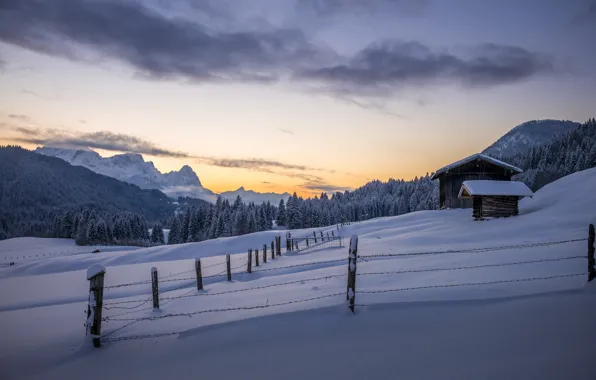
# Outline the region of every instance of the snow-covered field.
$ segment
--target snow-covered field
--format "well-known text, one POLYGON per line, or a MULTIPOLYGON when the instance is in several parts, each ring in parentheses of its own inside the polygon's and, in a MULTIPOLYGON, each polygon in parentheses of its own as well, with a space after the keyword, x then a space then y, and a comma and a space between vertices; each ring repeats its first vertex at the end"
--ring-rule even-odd
MULTIPOLYGON (((347 248, 326 249, 305 254, 287 253, 246 273, 246 251, 268 245, 280 230, 169 247, 104 249, 99 253, 72 252, 24 261, 0 271, 0 350, 3 378, 61 379, 82 376, 99 379, 160 377, 177 378, 359 378, 473 378, 492 379, 565 378, 594 379, 594 370, 590 368, 596 313, 596 284, 587 285, 586 241, 588 224, 596 222, 596 168, 561 179, 521 202, 519 217, 475 222, 469 210, 428 211, 352 224, 341 229, 341 236, 359 235, 359 256, 355 316, 348 312, 345 303, 347 263, 347 248), (85 270, 96 262, 107 266, 102 335, 110 339, 176 333, 162 337, 108 342, 100 349, 93 349, 83 333, 88 290, 85 270), (201 294, 194 289, 194 258, 201 258, 204 277, 223 272, 226 252, 232 254, 233 282, 225 282, 223 277, 207 278, 201 294), (160 273, 161 310, 152 310, 149 283, 110 289, 118 284, 149 280, 153 265, 160 273), (385 256, 455 250, 468 252, 417 255, 385 256), (517 246, 505 249, 470 251, 474 248, 517 246), (579 239, 583 240, 551 245, 534 244, 579 239), (509 265, 521 261, 533 263, 509 265), (443 270, 464 267, 478 268, 443 270)), ((11 253, 76 250, 69 240, 45 239, 12 239, 0 243, 0 257, 11 253)), ((313 230, 292 231, 292 237, 311 236, 313 230)))

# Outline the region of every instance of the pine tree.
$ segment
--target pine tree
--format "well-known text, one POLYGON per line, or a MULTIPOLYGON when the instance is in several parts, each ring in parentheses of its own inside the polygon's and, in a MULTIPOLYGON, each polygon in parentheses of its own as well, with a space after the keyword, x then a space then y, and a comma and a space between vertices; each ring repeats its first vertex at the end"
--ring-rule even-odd
POLYGON ((179 216, 175 216, 173 219, 168 236, 168 240, 167 244, 179 244, 182 242, 181 239, 181 222, 179 216))
POLYGON ((283 199, 281 199, 279 205, 276 218, 277 218, 276 222, 278 226, 285 226, 287 225, 286 216, 286 207, 283 199))

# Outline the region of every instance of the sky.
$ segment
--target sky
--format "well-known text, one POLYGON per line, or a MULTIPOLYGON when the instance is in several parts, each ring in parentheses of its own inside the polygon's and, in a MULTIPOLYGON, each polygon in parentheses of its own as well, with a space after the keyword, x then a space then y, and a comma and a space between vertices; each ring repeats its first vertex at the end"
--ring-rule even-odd
POLYGON ((91 148, 106 156, 127 152, 140 153, 164 172, 191 165, 205 187, 218 192, 244 187, 258 191, 295 192, 305 195, 356 188, 373 179, 414 178, 482 150, 519 123, 537 119, 562 119, 582 122, 596 115, 596 1, 592 0, 244 0, 0 0, 0 144, 17 144, 31 149, 43 145, 91 148))

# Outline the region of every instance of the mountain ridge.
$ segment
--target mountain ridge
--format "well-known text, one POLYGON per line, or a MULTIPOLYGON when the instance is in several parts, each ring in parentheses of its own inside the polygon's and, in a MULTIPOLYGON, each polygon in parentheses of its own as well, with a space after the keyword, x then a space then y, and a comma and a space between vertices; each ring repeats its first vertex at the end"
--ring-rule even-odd
POLYGON ((216 202, 218 195, 233 201, 239 194, 245 203, 264 203, 268 201, 274 204, 278 204, 280 199, 288 200, 290 193, 279 194, 274 192, 262 193, 251 190, 246 190, 243 186, 233 191, 228 191, 218 194, 204 187, 198 176, 189 165, 183 165, 180 170, 161 173, 155 166, 152 161, 145 161, 142 155, 137 153, 125 153, 107 157, 103 157, 91 149, 76 149, 47 146, 37 147, 33 152, 44 155, 58 158, 76 166, 82 166, 95 172, 104 175, 129 183, 136 185, 143 189, 156 189, 173 198, 184 197, 198 198, 212 203, 216 202))
POLYGON ((533 147, 540 145, 550 140, 559 135, 564 134, 579 127, 581 123, 566 120, 542 119, 540 120, 531 120, 518 125, 511 129, 483 151, 481 153, 497 158, 501 158, 527 152, 533 147))

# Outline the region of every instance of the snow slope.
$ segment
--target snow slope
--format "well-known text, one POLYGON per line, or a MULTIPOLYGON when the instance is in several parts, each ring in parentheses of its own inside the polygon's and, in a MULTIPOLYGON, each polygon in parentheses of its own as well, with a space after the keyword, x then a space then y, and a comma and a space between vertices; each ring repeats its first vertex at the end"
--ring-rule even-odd
MULTIPOLYGON (((332 248, 305 254, 287 253, 247 274, 244 269, 247 248, 260 248, 279 232, 273 231, 178 246, 51 258, 4 269, 0 283, 0 325, 6 330, 0 343, 7 378, 72 378, 93 367, 102 370, 85 372, 92 378, 137 378, 162 376, 222 378, 365 378, 388 377, 421 378, 565 378, 590 379, 588 347, 596 336, 592 327, 596 303, 595 286, 586 286, 585 240, 545 246, 523 246, 527 244, 586 238, 588 222, 596 222, 593 206, 596 202, 596 168, 571 175, 542 188, 533 198, 521 201, 520 217, 474 222, 470 210, 428 211, 352 224, 341 229, 341 235, 359 234, 358 255, 399 254, 403 255, 359 259, 355 317, 345 310, 347 248, 332 248), (94 263, 107 266, 104 314, 103 336, 123 338, 149 334, 178 334, 164 337, 107 343, 101 350, 92 350, 83 335, 88 286, 85 270, 94 263), (204 276, 213 276, 224 270, 222 253, 232 253, 233 283, 218 277, 207 278, 201 294, 194 289, 194 257, 203 257, 204 276), (151 266, 158 267, 160 280, 181 280, 160 283, 161 310, 151 309, 149 275, 151 266), (406 255, 410 253, 521 245, 497 250, 429 255, 406 255), (146 283, 120 288, 108 287, 138 280, 146 283), (239 307, 244 309, 221 312, 204 312, 239 307), (480 265, 476 269, 440 270, 480 265), (520 265, 508 265, 520 261, 542 261, 520 265), (518 282, 527 278, 553 278, 518 282), (141 319, 129 325, 127 319, 141 319)), ((291 231, 293 236, 310 236, 312 230, 291 231)))

